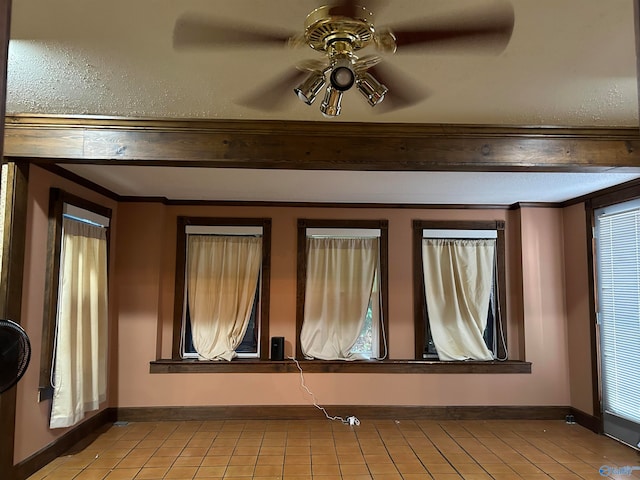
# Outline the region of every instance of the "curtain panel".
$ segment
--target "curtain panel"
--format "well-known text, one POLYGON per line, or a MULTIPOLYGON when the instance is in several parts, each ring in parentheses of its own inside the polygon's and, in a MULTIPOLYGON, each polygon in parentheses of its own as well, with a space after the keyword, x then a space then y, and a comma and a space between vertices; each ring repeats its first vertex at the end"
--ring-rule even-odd
POLYGON ((372 291, 379 255, 378 238, 312 238, 307 238, 307 272, 305 294, 304 317, 300 336, 301 348, 305 357, 327 360, 353 360, 365 357, 355 354, 351 350, 358 338, 363 327, 372 291))
POLYGON ((235 350, 240 344, 245 334, 250 318, 259 278, 262 256, 262 239, 258 237, 200 235, 189 235, 188 240, 187 280, 188 300, 192 332, 193 345, 201 360, 231 360, 237 356, 235 350))
POLYGON ((495 248, 496 244, 494 239, 470 240, 442 239, 423 239, 423 267, 426 303, 432 337, 440 360, 444 361, 467 360, 493 360, 493 355, 484 342, 483 335, 486 327, 493 280, 495 248))
POLYGON ((108 293, 106 229, 75 220, 64 218, 56 329, 54 355, 54 372, 53 379, 54 391, 50 423, 50 429, 72 426, 84 418, 85 412, 97 410, 100 403, 106 400, 108 315, 108 293))

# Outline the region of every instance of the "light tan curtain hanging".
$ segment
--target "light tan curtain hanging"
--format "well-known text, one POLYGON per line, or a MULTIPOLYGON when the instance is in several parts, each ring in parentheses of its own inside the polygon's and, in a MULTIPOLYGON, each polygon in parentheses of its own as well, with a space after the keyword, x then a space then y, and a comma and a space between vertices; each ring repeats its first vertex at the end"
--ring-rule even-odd
POLYGON ((493 277, 495 248, 495 240, 469 240, 423 239, 423 266, 426 302, 432 336, 439 358, 444 361, 459 360, 492 360, 493 356, 484 341, 483 334, 486 327, 493 277))
POLYGON ((106 400, 108 314, 107 251, 106 232, 104 228, 64 218, 56 335, 55 339, 54 378, 54 392, 50 422, 50 428, 69 427, 82 419, 87 411, 97 410, 100 403, 106 400))
POLYGON ((308 249, 304 317, 300 338, 302 352, 307 357, 327 360, 344 359, 350 360, 362 357, 350 352, 362 329, 371 295, 374 278, 378 262, 378 238, 307 238, 308 249))
POLYGON ((193 344, 200 358, 206 360, 230 360, 236 356, 235 350, 242 341, 249 322, 260 270, 262 251, 262 238, 256 237, 198 235, 189 235, 188 243, 187 285, 193 344))

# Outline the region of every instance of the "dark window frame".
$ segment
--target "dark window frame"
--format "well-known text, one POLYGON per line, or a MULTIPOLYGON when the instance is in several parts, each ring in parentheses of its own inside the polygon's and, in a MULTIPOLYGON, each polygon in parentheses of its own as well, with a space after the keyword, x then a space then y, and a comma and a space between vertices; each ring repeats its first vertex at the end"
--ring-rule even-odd
MULTIPOLYGON (((57 188, 51 188, 49 198, 48 225, 47 256, 45 268, 46 273, 45 280, 45 292, 42 337, 42 346, 40 358, 39 389, 39 401, 53 398, 53 387, 51 383, 51 375, 53 368, 53 358, 59 289, 60 259, 62 244, 62 232, 64 205, 68 204, 98 214, 111 220, 113 210, 57 188)), ((110 241, 111 225, 106 229, 107 245, 107 273, 109 276, 110 241)))
POLYGON ((602 354, 599 342, 599 328, 597 316, 598 304, 596 265, 597 259, 594 236, 596 225, 595 213, 598 209, 629 201, 635 200, 640 198, 637 181, 625 188, 604 190, 600 195, 595 195, 585 201, 585 222, 586 226, 588 274, 589 302, 590 323, 591 327, 589 331, 590 335, 592 394, 593 416, 593 430, 599 433, 604 432, 604 423, 603 402, 601 390, 601 381, 600 358, 602 354))
POLYGON ((189 359, 182 359, 180 353, 180 342, 182 331, 182 326, 186 269, 186 227, 190 225, 201 226, 253 226, 262 228, 262 250, 260 306, 260 318, 259 361, 269 360, 269 321, 270 287, 271 237, 271 218, 265 218, 199 217, 177 216, 176 262, 172 352, 172 360, 181 361, 189 361, 189 359))
POLYGON ((385 334, 380 336, 380 353, 385 351, 384 340, 389 345, 388 290, 388 220, 356 220, 342 219, 338 220, 316 219, 298 219, 297 226, 297 283, 296 306, 296 359, 304 359, 299 341, 304 317, 304 306, 306 287, 306 264, 307 252, 306 233, 308 228, 347 229, 380 229, 380 286, 382 325, 385 334))
MULTIPOLYGON (((499 309, 496 315, 496 325, 500 326, 505 340, 507 339, 506 302, 506 255, 505 232, 505 222, 500 220, 496 221, 469 221, 416 220, 412 221, 413 275, 414 317, 415 347, 415 360, 423 360, 425 332, 428 319, 426 313, 426 301, 424 291, 424 278, 422 270, 422 241, 424 229, 471 230, 497 230, 497 235, 496 253, 497 257, 497 284, 499 309)), ((507 353, 501 341, 497 344, 497 358, 506 358, 507 353)))

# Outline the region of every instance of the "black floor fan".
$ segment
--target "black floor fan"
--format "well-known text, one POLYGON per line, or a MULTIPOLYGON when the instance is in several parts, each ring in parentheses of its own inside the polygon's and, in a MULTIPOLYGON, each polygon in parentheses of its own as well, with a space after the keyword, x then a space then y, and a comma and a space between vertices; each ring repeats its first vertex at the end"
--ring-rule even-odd
POLYGON ((0 394, 8 390, 18 382, 25 372, 29 363, 31 354, 31 348, 29 339, 26 333, 20 325, 12 321, 8 320, 0 319, 0 394))

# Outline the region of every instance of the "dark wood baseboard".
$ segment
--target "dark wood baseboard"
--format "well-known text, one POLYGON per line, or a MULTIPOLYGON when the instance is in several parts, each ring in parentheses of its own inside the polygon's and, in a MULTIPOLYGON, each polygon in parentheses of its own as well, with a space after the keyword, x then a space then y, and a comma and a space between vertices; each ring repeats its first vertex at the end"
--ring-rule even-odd
POLYGON ((117 419, 117 410, 114 408, 107 408, 71 430, 28 458, 13 466, 13 472, 9 477, 18 480, 24 480, 56 458, 67 452, 80 450, 88 445, 95 440, 100 433, 101 433, 117 419))
POLYGON ((598 434, 603 434, 603 426, 602 419, 598 417, 586 413, 578 409, 571 407, 570 414, 573 415, 576 423, 598 434))
MULTIPOLYGON (((447 406, 437 407, 415 406, 372 406, 337 405, 324 407, 330 415, 344 417, 354 415, 360 419, 389 419, 400 420, 419 419, 442 420, 483 420, 506 419, 539 420, 563 419, 570 411, 570 407, 558 406, 447 406)), ((164 421, 168 420, 191 421, 224 420, 283 420, 298 419, 303 420, 324 419, 324 414, 312 405, 288 406, 215 406, 181 407, 140 407, 118 408, 116 417, 121 421, 164 421)))

